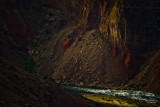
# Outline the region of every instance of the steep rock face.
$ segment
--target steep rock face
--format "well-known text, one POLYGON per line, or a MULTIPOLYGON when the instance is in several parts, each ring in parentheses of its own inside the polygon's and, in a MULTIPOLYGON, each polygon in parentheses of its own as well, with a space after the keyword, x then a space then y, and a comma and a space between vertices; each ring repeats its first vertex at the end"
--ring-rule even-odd
MULTIPOLYGON (((158 14, 160 10, 158 6, 159 1, 140 1, 142 2, 134 1, 120 1, 116 0, 110 1, 111 0, 104 1, 102 0, 98 2, 96 1, 86 1, 82 1, 81 15, 80 20, 77 24, 82 27, 80 35, 73 35, 77 37, 70 48, 65 51, 63 56, 60 59, 58 66, 54 71, 53 76, 58 82, 83 85, 83 84, 88 85, 109 87, 110 82, 114 87, 114 83, 121 84, 128 80, 133 79, 136 74, 140 72, 140 68, 145 62, 151 51, 156 51, 159 47, 159 30, 158 25, 159 21, 158 14), (94 34, 98 35, 95 39, 98 43, 102 49, 98 49, 98 46, 94 45, 93 44, 90 39, 94 33, 93 34, 89 34, 88 30, 95 28, 99 32, 94 34), (97 51, 91 51, 95 49, 97 51), (101 57, 101 51, 103 55, 101 57), (100 37, 102 39, 97 39, 100 37), (82 51, 81 53, 77 51, 82 51), (90 44, 91 50, 89 47, 90 44)), ((61 35, 65 38, 68 35, 66 33, 65 36, 61 35)))
MULTIPOLYGON (((42 0, 33 2, 22 0, 24 1, 9 0, 10 2, 1 1, 2 4, 13 5, 18 7, 6 9, 1 7, 2 12, 0 18, 2 25, 0 28, 1 33, 5 34, 7 30, 8 37, 12 37, 10 47, 14 44, 19 47, 25 47, 33 41, 34 28, 36 28, 36 33, 33 46, 29 47, 29 53, 33 58, 36 66, 36 70, 40 76, 46 79, 51 76, 59 83, 94 86, 107 87, 117 87, 124 84, 135 77, 135 75, 142 71, 141 69, 148 59, 148 57, 152 56, 152 52, 156 52, 159 48, 159 13, 160 9, 158 0, 151 1, 147 0, 138 1, 124 0, 53 0, 46 2, 42 0), (20 11, 31 7, 33 7, 31 12, 33 17, 22 17, 26 16, 24 11, 20 11), (13 12, 13 16, 9 18, 8 12, 13 12), (19 32, 19 28, 21 32, 19 36, 13 30, 19 32), (25 42, 19 41, 19 37, 20 37, 25 42), (10 23, 15 21, 17 20, 16 24, 10 23), (37 27, 32 22, 36 22, 37 27), (12 26, 17 26, 16 29, 12 26), (8 22, 9 20, 9 24, 5 24, 8 22)), ((159 75, 159 70, 154 70, 152 75, 159 75)), ((153 77, 159 78, 159 76, 155 76, 153 77)))
POLYGON ((137 69, 138 70, 141 65, 147 60, 148 55, 151 51, 155 51, 156 52, 159 47, 160 43, 159 41, 160 39, 158 35, 160 33, 158 29, 159 29, 157 24, 159 23, 159 10, 160 10, 158 6, 159 2, 155 0, 156 1, 140 1, 142 2, 134 1, 136 2, 127 1, 123 4, 125 4, 124 11, 124 15, 126 19, 126 29, 127 37, 126 35, 127 41, 127 45, 132 57, 133 65, 133 67, 137 69))
MULTIPOLYGON (((122 50, 123 40, 122 42, 121 36, 120 29, 118 26, 120 19, 120 9, 123 8, 118 6, 119 1, 109 1, 109 3, 107 7, 106 5, 106 1, 96 2, 98 1, 87 1, 83 0, 82 3, 81 18, 80 16, 79 26, 81 26, 82 30, 96 28, 99 23, 99 32, 91 34, 91 35, 87 33, 79 37, 80 38, 82 42, 76 41, 72 44, 77 44, 78 46, 77 48, 75 45, 71 46, 72 49, 67 49, 69 50, 63 54, 65 55, 64 56, 61 60, 60 66, 53 75, 54 75, 55 79, 59 78, 61 81, 63 77, 65 80, 67 80, 62 82, 68 83, 70 82, 66 82, 66 81, 70 81, 74 82, 74 79, 72 80, 73 77, 77 78, 76 76, 80 77, 78 78, 80 79, 75 80, 78 85, 79 83, 83 84, 83 79, 87 79, 88 80, 84 80, 86 84, 91 85, 100 84, 104 84, 102 85, 109 83, 115 83, 112 81, 122 80, 122 81, 126 80, 130 77, 131 73, 129 74, 125 71, 125 67, 123 64, 123 55, 117 53, 118 49, 117 50, 117 46, 122 50), (91 38, 95 38, 94 39, 96 43, 94 46, 92 43, 93 40, 91 38), (87 49, 89 48, 86 44, 90 45, 91 49, 91 50, 87 49), (81 55, 80 52, 73 50, 74 49, 73 48, 81 51, 81 55), (79 59, 74 61, 74 56, 79 59), (95 60, 96 65, 92 64, 95 60), (99 78, 103 76, 103 80, 99 78), (94 37, 92 37, 92 35, 97 35, 94 37), (101 36, 101 39, 98 37, 97 36, 101 36), (97 13, 97 16, 93 15, 97 13), (99 44, 99 47, 95 46, 99 44), (98 8, 93 8, 94 6, 98 8), (96 59, 94 60, 92 62, 92 59, 96 59), (63 62, 67 62, 65 63, 63 65, 63 62), (67 52, 71 50, 69 53, 67 52), (79 63, 78 65, 75 63, 79 63), (105 81, 104 83, 101 81, 105 81), (77 54, 76 56, 74 55, 77 54), (85 66, 87 67, 82 67, 85 66)), ((128 62, 129 57, 125 62, 127 67, 128 62)), ((78 37, 80 35, 71 35, 72 38, 72 36, 76 36, 78 37)))
MULTIPOLYGON (((53 78, 57 80, 57 82, 66 83, 68 83, 80 85, 100 86, 105 87, 107 83, 107 86, 115 86, 129 79, 133 76, 133 73, 127 73, 128 64, 130 60, 130 53, 124 53, 127 51, 127 47, 125 45, 125 41, 121 36, 120 27, 119 29, 120 18, 122 7, 117 4, 123 2, 113 1, 107 1, 110 3, 107 5, 106 1, 96 2, 98 1, 82 1, 82 7, 80 20, 78 23, 78 27, 79 25, 81 29, 80 33, 76 34, 72 33, 69 33, 70 31, 65 32, 65 35, 61 35, 61 39, 66 37, 68 33, 69 34, 69 38, 76 38, 72 45, 64 54, 61 58, 58 59, 62 60, 58 63, 58 65, 56 69, 54 69, 53 78), (88 30, 93 28, 97 30, 95 31, 93 30, 93 33, 88 32, 88 30), (99 8, 93 8, 94 6, 99 8), (93 14, 97 14, 97 16, 95 15, 93 14)), ((75 28, 74 32, 78 28, 75 28)), ((54 54, 57 54, 56 50, 54 54)))
MULTIPOLYGON (((4 34, 9 36, 9 37, 12 41, 11 45, 15 45, 18 47, 28 48, 34 41, 36 37, 35 36, 35 35, 39 29, 42 29, 42 25, 46 22, 45 18, 57 14, 63 16, 69 13, 66 13, 72 11, 72 9, 69 10, 67 6, 72 2, 70 1, 66 2, 55 0, 47 0, 47 2, 46 2, 43 0, 34 1, 26 0, 19 1, 15 0, 6 0, 8 1, 2 0, 0 3, 1 7, 0 8, 0 23, 1 23, 0 27, 0 31, 4 34), (46 11, 47 10, 48 14, 45 13, 46 11), (47 7, 49 8, 46 9, 46 6, 47 7), (57 10, 54 8, 58 8, 57 10), (52 6, 53 8, 53 9, 51 8, 52 6)), ((72 16, 74 15, 70 14, 66 16, 65 17, 66 19, 71 17, 72 16)), ((61 23, 59 23, 59 27, 63 26, 63 22, 61 23)), ((53 22, 56 20, 54 19, 49 20, 53 22)))
POLYGON ((159 89, 160 90, 159 84, 160 82, 160 66, 159 68, 160 62, 160 51, 158 50, 157 52, 153 54, 154 55, 150 57, 144 65, 144 66, 141 67, 141 71, 137 74, 133 80, 131 80, 127 85, 126 83, 126 87, 131 88, 132 90, 132 88, 144 90, 144 91, 155 92, 159 94, 160 93, 159 89))
MULTIPOLYGON (((4 6, 0 8, 1 20, 1 27, 0 27, 2 32, 4 33, 2 34, 6 34, 13 40, 13 44, 18 46, 21 47, 26 47, 32 43, 34 38, 35 32, 35 28, 34 24, 29 21, 31 20, 24 20, 24 18, 21 13, 23 12, 19 9, 15 7, 7 6, 9 7, 5 6, 4 6)), ((24 8, 20 8, 22 9, 24 8)))

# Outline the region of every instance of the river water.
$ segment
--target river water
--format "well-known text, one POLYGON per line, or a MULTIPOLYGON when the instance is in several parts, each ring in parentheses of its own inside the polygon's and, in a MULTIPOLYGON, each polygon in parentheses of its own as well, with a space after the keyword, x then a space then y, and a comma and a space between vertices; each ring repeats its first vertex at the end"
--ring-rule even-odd
POLYGON ((128 98, 139 100, 141 100, 151 103, 156 103, 160 102, 160 95, 158 95, 151 93, 141 91, 131 90, 120 90, 104 89, 98 88, 78 86, 66 85, 60 85, 67 91, 68 91, 80 93, 84 93, 99 94, 105 95, 118 96, 128 98))

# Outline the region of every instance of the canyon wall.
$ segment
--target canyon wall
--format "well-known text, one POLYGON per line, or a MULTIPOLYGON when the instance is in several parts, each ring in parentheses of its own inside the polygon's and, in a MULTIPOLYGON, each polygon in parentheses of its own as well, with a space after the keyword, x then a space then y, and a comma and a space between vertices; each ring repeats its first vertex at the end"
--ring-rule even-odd
MULTIPOLYGON (((10 39, 10 44, 11 46, 15 45, 17 49, 25 50, 33 57, 36 67, 37 73, 45 79, 51 76, 55 79, 57 83, 83 85, 89 86, 112 87, 120 86, 127 83, 133 79, 140 78, 135 76, 141 74, 147 66, 148 62, 157 53, 160 48, 160 33, 159 28, 160 18, 159 14, 160 10, 159 6, 160 2, 156 0, 151 1, 147 0, 138 1, 126 0, 50 0, 46 1, 42 0, 36 1, 24 0, 20 1, 14 0, 8 0, 9 2, 2 0, 0 3, 7 6, 7 8, 1 7, 0 24, 1 22, 0 30, 2 34, 7 34, 10 39)), ((152 72, 152 76, 148 78, 154 78, 154 80, 158 85, 159 75, 159 70, 158 65, 154 66, 149 66, 157 69, 147 70, 147 72, 152 72)), ((142 78, 138 80, 144 80, 142 78)))
MULTIPOLYGON (((159 20, 159 16, 158 14, 160 10, 158 6, 160 2, 156 0, 152 1, 139 1, 113 0, 103 0, 99 1, 93 0, 85 1, 87 0, 80 0, 81 5, 79 21, 77 23, 81 28, 82 32, 75 37, 83 39, 81 41, 75 40, 70 48, 65 51, 64 55, 61 60, 59 66, 55 71, 53 75, 53 78, 57 79, 58 82, 65 83, 84 84, 93 86, 95 85, 104 87, 109 85, 107 84, 112 84, 111 87, 116 82, 120 85, 132 79, 142 70, 140 69, 152 55, 152 53, 156 52, 159 48, 160 44, 159 30, 158 26, 159 20), (97 43, 95 46, 91 41, 93 37, 97 43), (96 46, 100 45, 100 49, 96 46), (88 31, 93 33, 87 33, 88 31), (89 44, 92 48, 90 49, 89 44), (95 59, 93 61, 90 59, 95 59), (96 51, 99 50, 99 52, 96 51)), ((155 70, 151 72, 156 72, 155 70)))

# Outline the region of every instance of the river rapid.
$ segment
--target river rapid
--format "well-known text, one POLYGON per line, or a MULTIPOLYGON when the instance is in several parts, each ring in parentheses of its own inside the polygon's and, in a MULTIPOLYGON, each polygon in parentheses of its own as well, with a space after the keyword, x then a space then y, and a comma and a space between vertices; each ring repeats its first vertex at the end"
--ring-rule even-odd
POLYGON ((119 90, 105 89, 90 87, 77 86, 69 85, 60 85, 67 91, 68 91, 80 93, 85 93, 98 94, 107 95, 116 96, 128 98, 139 100, 141 100, 151 103, 156 103, 160 102, 160 95, 153 94, 153 93, 146 92, 134 90, 119 90))

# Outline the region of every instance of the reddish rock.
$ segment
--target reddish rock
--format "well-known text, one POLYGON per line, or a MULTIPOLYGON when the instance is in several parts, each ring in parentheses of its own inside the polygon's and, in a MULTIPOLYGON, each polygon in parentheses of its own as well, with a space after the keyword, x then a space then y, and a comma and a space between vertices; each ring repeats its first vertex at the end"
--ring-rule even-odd
MULTIPOLYGON (((4 21, 4 22, 7 27, 7 28, 9 35, 18 46, 26 47, 26 46, 31 44, 34 38, 35 33, 35 29, 31 26, 33 25, 29 23, 27 23, 26 19, 25 22, 22 16, 21 16, 16 8, 8 7, 10 8, 5 8, 1 7, 0 10, 1 10, 0 13, 1 16, 4 21)), ((3 27, 0 27, 0 32, 1 30, 4 34, 6 32, 3 27)))
POLYGON ((63 42, 61 43, 63 44, 61 44, 63 48, 65 51, 71 46, 74 41, 71 37, 70 39, 68 39, 63 42))

